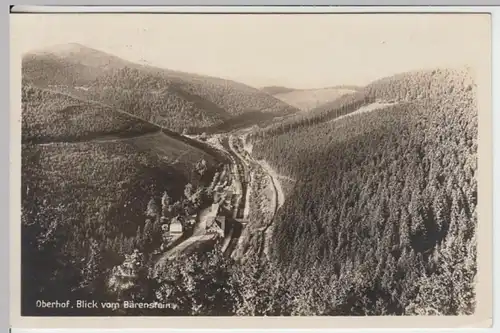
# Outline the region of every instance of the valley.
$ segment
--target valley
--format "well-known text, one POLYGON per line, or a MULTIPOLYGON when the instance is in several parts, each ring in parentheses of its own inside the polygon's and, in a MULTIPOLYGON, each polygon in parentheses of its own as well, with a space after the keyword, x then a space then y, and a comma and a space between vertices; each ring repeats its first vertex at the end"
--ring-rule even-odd
MULTIPOLYGON (((222 202, 221 209, 227 217, 226 222, 230 222, 229 230, 226 232, 222 248, 224 253, 229 256, 235 258, 237 257, 234 252, 238 250, 241 235, 245 235, 245 229, 251 219, 250 214, 255 214, 255 208, 250 208, 250 199, 252 195, 257 196, 263 196, 262 192, 251 192, 252 188, 255 187, 254 181, 254 174, 258 173, 269 179, 267 186, 271 191, 270 205, 264 209, 262 213, 270 215, 266 218, 271 222, 264 227, 256 228, 261 235, 263 242, 260 246, 260 251, 264 251, 265 241, 269 235, 268 231, 272 220, 278 209, 283 204, 284 198, 277 176, 270 166, 263 161, 257 161, 252 158, 251 153, 244 145, 246 138, 244 134, 247 130, 241 132, 231 133, 232 134, 205 137, 202 141, 196 136, 189 137, 209 145, 227 155, 232 163, 229 168, 231 172, 226 174, 228 178, 218 177, 218 183, 212 188, 217 189, 223 189, 223 192, 217 192, 218 196, 222 198, 222 202)), ((203 218, 200 218, 201 224, 203 226, 203 218)), ((203 211, 199 214, 203 217, 203 211)), ((253 224, 248 227, 252 228, 253 224)))
POLYGON ((258 89, 233 81, 135 64, 78 44, 30 54, 23 59, 22 116, 22 206, 24 315, 62 314, 30 307, 34 299, 97 298, 108 301, 131 300, 161 301, 170 307, 159 313, 142 309, 68 313, 72 315, 234 315, 249 316, 426 314, 433 311, 426 306, 439 298, 447 300, 439 309, 445 314, 470 314, 473 310, 473 280, 475 276, 475 233, 477 222, 477 124, 476 87, 468 70, 435 69, 410 72, 382 78, 363 87, 344 86, 304 90, 275 86, 258 89), (448 299, 447 294, 461 294, 462 298, 448 299))
MULTIPOLYGON (((93 151, 109 147, 123 146, 162 161, 157 165, 159 177, 165 170, 162 164, 175 168, 190 169, 199 159, 193 157, 201 152, 206 156, 203 160, 214 166, 218 164, 211 174, 212 179, 207 178, 199 185, 206 184, 205 195, 214 199, 202 203, 198 210, 190 213, 194 222, 180 234, 172 239, 167 232, 161 232, 159 228, 154 229, 158 235, 151 237, 158 239, 160 232, 167 241, 158 243, 144 253, 155 263, 151 267, 153 275, 160 274, 171 261, 178 260, 200 252, 210 251, 219 243, 225 256, 238 260, 245 256, 239 248, 245 236, 250 214, 256 212, 250 208, 250 195, 262 196, 258 191, 251 192, 253 185, 253 174, 259 173, 268 179, 269 203, 264 212, 268 217, 267 226, 259 227, 251 226, 260 236, 262 240, 255 251, 262 254, 268 251, 263 249, 268 246, 270 225, 279 205, 277 186, 278 180, 272 177, 270 166, 263 167, 263 161, 255 161, 248 150, 243 149, 248 129, 225 134, 201 135, 178 134, 133 114, 113 107, 104 103, 45 88, 40 90, 32 86, 29 93, 38 96, 50 98, 55 101, 54 97, 69 101, 74 109, 86 104, 89 111, 93 107, 111 110, 115 114, 133 119, 148 128, 143 131, 125 132, 118 130, 90 133, 79 128, 86 123, 74 123, 73 136, 28 136, 25 144, 31 151, 38 152, 49 149, 55 152, 61 152, 91 146, 93 151), (219 217, 225 221, 217 226, 219 217)), ((126 254, 126 260, 115 269, 109 280, 116 284, 113 288, 124 291, 135 286, 129 280, 135 276, 128 268, 127 260, 137 257, 126 254)), ((61 108, 65 115, 69 115, 64 104, 52 103, 52 107, 61 108)), ((36 195, 37 189, 28 185, 29 194, 36 195)), ((172 222, 165 220, 161 226, 169 229, 172 222)), ((124 239, 117 245, 119 249, 127 245, 124 239)), ((24 134, 28 135, 32 132, 27 128, 24 134)), ((161 182, 154 187, 163 187, 161 182)))

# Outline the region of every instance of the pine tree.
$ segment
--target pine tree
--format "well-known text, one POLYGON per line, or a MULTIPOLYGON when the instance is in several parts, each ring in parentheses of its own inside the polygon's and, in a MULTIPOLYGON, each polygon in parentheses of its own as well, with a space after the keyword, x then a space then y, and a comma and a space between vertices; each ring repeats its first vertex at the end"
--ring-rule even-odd
POLYGON ((170 212, 171 212, 171 206, 170 208, 171 203, 171 199, 168 194, 166 190, 163 195, 161 200, 162 212, 162 216, 164 217, 168 217, 170 212))
POLYGON ((186 198, 187 199, 189 200, 193 194, 193 186, 191 183, 187 183, 184 190, 184 194, 186 198))
POLYGON ((446 201, 444 197, 442 190, 438 191, 434 197, 432 208, 435 216, 436 230, 438 233, 444 231, 444 229, 447 224, 447 220, 449 217, 449 212, 447 212, 446 207, 446 201))
POLYGON ((151 198, 149 202, 148 203, 145 214, 146 214, 147 217, 152 217, 150 218, 156 219, 160 217, 159 210, 154 198, 151 198))
POLYGON ((95 239, 91 239, 90 242, 89 254, 84 267, 82 277, 83 275, 82 287, 88 287, 91 294, 95 292, 96 285, 100 276, 102 272, 101 268, 102 264, 102 255, 101 250, 98 243, 95 239))
POLYGON ((197 163, 195 167, 196 170, 198 174, 202 177, 204 177, 203 176, 207 170, 207 161, 206 163, 205 159, 203 159, 197 163))
POLYGON ((142 237, 142 244, 146 250, 146 248, 150 249, 149 248, 153 241, 153 222, 149 219, 147 219, 144 226, 142 237))
POLYGON ((410 222, 409 214, 404 206, 401 210, 400 223, 400 227, 399 231, 400 235, 399 237, 400 241, 400 247, 403 248, 410 246, 411 242, 410 232, 409 228, 410 222))

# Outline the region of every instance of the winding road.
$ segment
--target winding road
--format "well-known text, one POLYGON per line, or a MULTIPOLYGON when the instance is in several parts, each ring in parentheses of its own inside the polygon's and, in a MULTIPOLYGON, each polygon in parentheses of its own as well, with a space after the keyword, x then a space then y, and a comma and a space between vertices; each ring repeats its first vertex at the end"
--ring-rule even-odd
MULTIPOLYGON (((267 256, 267 245, 271 235, 274 218, 277 213, 279 208, 284 204, 284 194, 280 183, 278 179, 280 177, 267 162, 263 160, 257 160, 252 157, 251 152, 243 143, 245 139, 244 137, 231 136, 229 139, 230 144, 229 147, 232 153, 245 171, 244 173, 247 186, 247 190, 244 194, 246 197, 244 202, 248 204, 251 193, 252 183, 253 178, 248 170, 251 168, 256 172, 262 172, 269 180, 269 186, 273 193, 271 202, 273 207, 269 210, 273 213, 267 218, 268 224, 255 230, 261 234, 260 241, 260 245, 258 251, 260 257, 264 252, 267 256)), ((246 208, 247 216, 250 210, 246 208)))

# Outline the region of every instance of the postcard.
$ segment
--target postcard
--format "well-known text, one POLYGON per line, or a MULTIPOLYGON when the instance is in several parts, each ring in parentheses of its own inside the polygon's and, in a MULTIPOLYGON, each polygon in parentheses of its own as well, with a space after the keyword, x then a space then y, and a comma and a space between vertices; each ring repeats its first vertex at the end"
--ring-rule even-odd
POLYGON ((297 8, 285 12, 267 11, 128 13, 91 13, 19 12, 11 14, 11 298, 13 327, 299 328, 366 327, 488 327, 492 321, 492 295, 491 20, 489 13, 362 13, 359 9, 305 13, 297 8))

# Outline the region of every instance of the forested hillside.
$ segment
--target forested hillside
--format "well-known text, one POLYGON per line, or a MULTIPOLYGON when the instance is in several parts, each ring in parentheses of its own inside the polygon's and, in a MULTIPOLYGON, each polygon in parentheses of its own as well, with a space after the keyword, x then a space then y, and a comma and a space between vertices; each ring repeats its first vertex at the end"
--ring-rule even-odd
POLYGON ((315 271, 320 270, 322 276, 331 276, 324 286, 316 285, 321 312, 325 314, 357 313, 363 314, 469 314, 474 312, 474 280, 476 272, 475 234, 477 222, 476 210, 477 198, 477 110, 475 99, 475 87, 468 71, 436 70, 401 74, 375 82, 362 91, 315 111, 313 117, 261 132, 253 137, 255 155, 269 161, 277 171, 299 181, 279 212, 274 233, 273 258, 288 278, 297 274, 309 281, 316 281, 315 271), (376 101, 394 102, 391 106, 366 113, 334 119, 376 101), (335 290, 334 301, 320 300, 329 289, 335 290))
POLYGON ((96 101, 117 108, 174 131, 191 130, 224 124, 233 117, 242 115, 248 112, 280 116, 298 111, 296 109, 257 89, 233 81, 157 68, 132 63, 106 53, 77 44, 69 44, 42 51, 30 53, 24 56, 22 66, 24 83, 67 93, 96 101))
POLYGON ((343 95, 329 102, 319 106, 306 113, 291 114, 282 121, 278 119, 272 124, 264 127, 253 135, 261 138, 267 135, 274 135, 328 121, 351 113, 366 105, 379 101, 392 103, 398 100, 410 102, 419 99, 431 99, 436 104, 447 101, 447 92, 453 92, 456 84, 464 85, 467 90, 473 88, 467 69, 451 70, 434 69, 436 70, 418 71, 400 74, 375 81, 367 86, 352 93, 343 95), (422 83, 426 86, 418 86, 422 83))
POLYGON ((82 101, 66 95, 24 86, 23 91, 22 108, 23 112, 22 179, 22 238, 23 314, 35 314, 35 300, 50 299, 80 299, 105 296, 102 287, 88 284, 103 284, 110 269, 123 261, 123 256, 137 249, 144 251, 152 247, 159 247, 161 242, 161 227, 158 210, 167 202, 180 211, 191 208, 184 197, 184 189, 189 183, 195 191, 201 190, 210 183, 219 163, 213 155, 159 131, 158 127, 130 117, 113 109, 82 101))
POLYGON ((121 137, 134 136, 159 131, 158 127, 107 107, 87 102, 62 94, 40 89, 32 86, 22 86, 22 134, 23 142, 59 142, 80 141, 99 138, 106 136, 116 136, 121 137))

